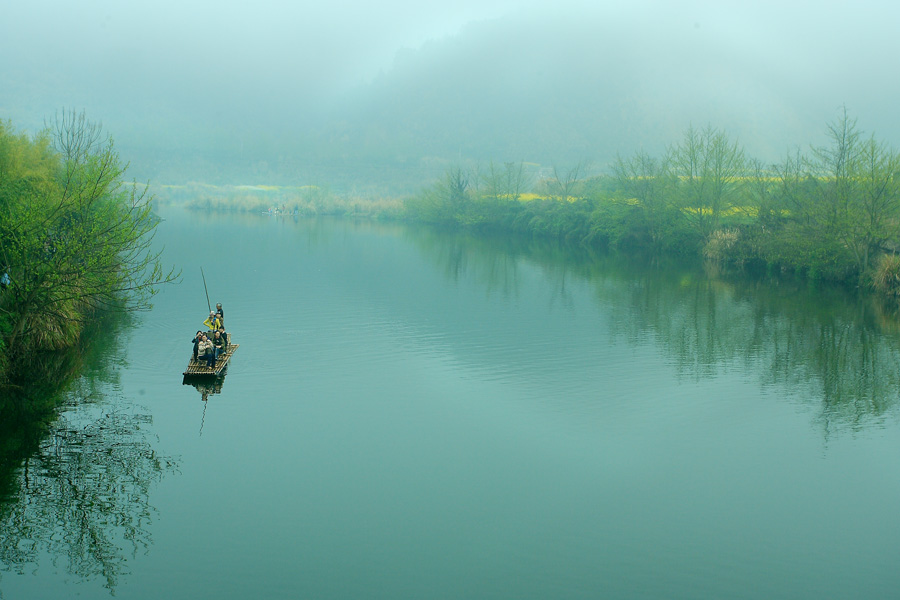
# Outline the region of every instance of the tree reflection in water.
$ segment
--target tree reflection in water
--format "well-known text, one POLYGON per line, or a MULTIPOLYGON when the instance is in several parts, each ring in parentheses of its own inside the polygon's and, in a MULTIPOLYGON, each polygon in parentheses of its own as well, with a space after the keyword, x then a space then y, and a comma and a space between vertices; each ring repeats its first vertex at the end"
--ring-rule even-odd
POLYGON ((0 564, 4 570, 21 574, 37 570, 42 559, 83 580, 98 580, 113 593, 121 576, 127 573, 128 557, 149 549, 152 542, 151 525, 155 510, 150 501, 150 489, 166 474, 177 469, 177 461, 158 452, 152 445, 151 416, 121 395, 114 351, 109 339, 93 339, 89 348, 79 348, 75 353, 84 359, 59 358, 68 365, 67 370, 52 367, 49 371, 60 377, 7 395, 0 404, 0 564))
POLYGON ((154 510, 149 501, 151 485, 176 467, 176 461, 162 456, 151 446, 145 426, 151 421, 149 415, 120 408, 100 407, 102 414, 89 420, 64 412, 53 425, 35 454, 25 460, 17 472, 18 490, 4 500, 0 512, 0 559, 8 567, 22 574, 29 565, 36 566, 42 553, 52 556, 55 567, 61 559, 70 573, 84 579, 102 578, 106 587, 113 591, 121 574, 126 573, 127 556, 149 548, 151 541, 150 526, 154 510))
POLYGON ((685 375, 695 378, 713 377, 733 366, 742 366, 747 373, 755 373, 763 385, 816 402, 816 420, 826 438, 836 428, 858 430, 881 422, 887 412, 897 407, 897 390, 900 385, 900 338, 877 325, 871 305, 857 295, 833 286, 813 286, 798 280, 761 281, 745 277, 718 278, 683 271, 672 273, 647 273, 637 277, 627 288, 604 287, 609 306, 621 307, 610 315, 620 332, 632 339, 651 334, 685 375))
MULTIPOLYGON (((722 273, 659 259, 650 261, 603 254, 594 254, 559 242, 512 236, 469 237, 449 232, 418 230, 410 234, 412 240, 453 282, 464 275, 485 284, 487 291, 516 296, 523 266, 537 267, 555 301, 566 307, 570 301, 570 289, 576 280, 590 286, 613 339, 633 344, 654 343, 670 359, 681 375, 694 380, 713 378, 736 366, 758 378, 761 385, 815 404, 815 421, 826 437, 836 429, 858 430, 881 423, 887 414, 898 407, 897 391, 900 387, 900 306, 875 301, 841 288, 786 278, 760 278, 741 273, 722 273)), ((471 351, 461 348, 462 356, 471 351)))

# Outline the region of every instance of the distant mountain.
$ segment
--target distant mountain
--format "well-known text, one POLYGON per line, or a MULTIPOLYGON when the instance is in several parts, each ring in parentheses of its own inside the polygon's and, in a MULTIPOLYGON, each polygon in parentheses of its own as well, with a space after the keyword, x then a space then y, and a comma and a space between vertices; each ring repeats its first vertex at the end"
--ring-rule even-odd
POLYGON ((636 21, 614 22, 507 19, 472 24, 458 35, 399 53, 393 67, 345 99, 314 133, 316 154, 336 163, 377 161, 406 166, 409 172, 454 162, 517 161, 564 165, 586 160, 603 169, 618 153, 629 154, 640 147, 658 156, 680 137, 689 124, 718 126, 741 141, 749 155, 775 162, 793 148, 821 142, 826 122, 837 116, 837 109, 854 95, 841 83, 847 67, 836 63, 833 79, 823 67, 797 71, 795 65, 804 61, 792 51, 792 42, 766 41, 766 45, 737 45, 720 32, 706 32, 700 26, 653 28, 636 21))
POLYGON ((621 15, 580 19, 568 15, 555 17, 509 17, 469 24, 459 34, 399 52, 392 67, 358 88, 325 102, 292 77, 291 61, 315 60, 309 56, 285 57, 276 65, 249 58, 221 65, 181 64, 173 54, 163 66, 153 62, 153 55, 97 56, 93 63, 25 64, 1 73, 0 116, 31 128, 58 108, 87 108, 88 116, 104 122, 137 179, 169 183, 194 180, 222 183, 330 184, 335 190, 368 193, 408 192, 440 175, 450 164, 521 161, 564 167, 584 160, 601 170, 616 156, 642 148, 658 156, 690 125, 714 125, 737 137, 751 156, 774 162, 792 148, 822 142, 825 125, 844 103, 863 128, 894 144, 900 139, 900 126, 893 114, 900 84, 884 74, 893 72, 892 55, 860 43, 861 31, 844 38, 845 46, 814 38, 815 29, 784 35, 784 29, 746 28, 726 20, 712 25, 686 17, 650 19, 621 15), (91 68, 89 78, 77 70, 91 68))
POLYGON ((605 164, 619 152, 630 152, 641 146, 657 152, 676 140, 689 124, 721 126, 741 139, 751 150, 776 159, 790 144, 808 143, 810 130, 824 125, 802 108, 803 91, 786 79, 777 66, 756 60, 753 48, 726 48, 694 29, 660 33, 612 24, 500 20, 472 25, 457 36, 400 53, 393 68, 362 89, 318 132, 321 145, 336 155, 369 157, 520 160, 551 164, 589 159, 605 164))

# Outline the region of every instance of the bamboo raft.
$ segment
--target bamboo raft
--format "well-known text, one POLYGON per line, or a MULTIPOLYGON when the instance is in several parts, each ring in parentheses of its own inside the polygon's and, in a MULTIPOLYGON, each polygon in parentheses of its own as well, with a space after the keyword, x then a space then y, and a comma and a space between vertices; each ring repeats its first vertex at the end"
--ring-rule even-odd
MULTIPOLYGON (((187 367, 183 374, 186 377, 216 377, 222 375, 229 361, 239 346, 239 344, 228 343, 226 352, 220 355, 213 366, 207 366, 206 360, 201 360, 195 359, 191 356, 187 367)), ((231 334, 226 334, 230 343, 231 338, 231 334)))

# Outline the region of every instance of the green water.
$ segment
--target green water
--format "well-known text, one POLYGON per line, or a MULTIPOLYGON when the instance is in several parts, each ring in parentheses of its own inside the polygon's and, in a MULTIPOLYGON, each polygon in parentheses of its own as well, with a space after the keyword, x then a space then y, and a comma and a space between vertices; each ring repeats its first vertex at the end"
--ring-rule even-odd
POLYGON ((8 434, 0 511, 0 589, 6 598, 230 598, 886 598, 900 590, 900 325, 880 308, 832 290, 727 280, 696 270, 571 253, 552 244, 468 237, 368 223, 194 214, 167 209, 157 239, 168 260, 184 267, 185 280, 158 295, 154 310, 111 332, 108 348, 73 386, 59 418, 46 432, 16 445, 8 434), (220 386, 181 385, 193 335, 208 312, 199 267, 203 266, 212 302, 223 302, 229 331, 240 346, 220 386))

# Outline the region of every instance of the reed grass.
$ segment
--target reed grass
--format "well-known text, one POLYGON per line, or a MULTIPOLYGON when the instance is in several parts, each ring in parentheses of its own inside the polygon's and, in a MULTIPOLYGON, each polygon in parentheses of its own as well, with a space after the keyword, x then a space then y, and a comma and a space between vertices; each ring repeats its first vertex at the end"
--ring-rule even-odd
POLYGON ((872 284, 875 289, 887 296, 900 297, 900 255, 892 254, 885 254, 880 259, 872 275, 872 284))
POLYGON ((739 238, 739 231, 736 229, 722 229, 714 232, 707 241, 703 249, 703 255, 706 260, 717 263, 723 262, 729 256, 729 251, 737 242, 739 238))

